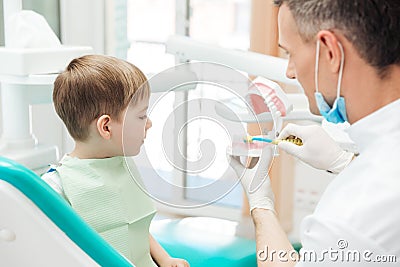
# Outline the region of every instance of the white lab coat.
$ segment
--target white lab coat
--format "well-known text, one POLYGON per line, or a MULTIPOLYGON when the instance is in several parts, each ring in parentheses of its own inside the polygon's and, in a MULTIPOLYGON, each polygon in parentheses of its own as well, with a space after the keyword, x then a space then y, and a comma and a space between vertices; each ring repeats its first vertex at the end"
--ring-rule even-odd
MULTIPOLYGON (((325 254, 325 261, 311 264, 307 261, 301 262, 296 266, 316 266, 336 265, 357 266, 383 266, 373 260, 381 261, 385 258, 379 256, 396 256, 396 262, 384 266, 400 266, 400 260, 400 123, 400 100, 397 100, 353 124, 348 130, 349 135, 357 145, 360 155, 354 160, 333 180, 324 193, 314 213, 303 220, 301 228, 303 249, 302 253, 314 250, 321 260, 323 251, 331 249, 339 252, 330 261, 329 255, 325 254), (357 257, 347 256, 350 250, 360 252, 360 263, 356 264, 352 259, 357 257), (363 259, 363 255, 370 259, 369 263, 363 259)), ((306 258, 311 259, 308 253, 306 258)))

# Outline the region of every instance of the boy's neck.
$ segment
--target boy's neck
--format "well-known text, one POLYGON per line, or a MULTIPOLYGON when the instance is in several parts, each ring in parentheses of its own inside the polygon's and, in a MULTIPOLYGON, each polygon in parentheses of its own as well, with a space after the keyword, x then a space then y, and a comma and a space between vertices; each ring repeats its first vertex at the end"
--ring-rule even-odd
POLYGON ((96 159, 109 158, 114 156, 116 156, 111 153, 104 147, 100 145, 95 145, 90 143, 80 142, 75 142, 75 146, 73 151, 69 154, 69 156, 74 157, 81 159, 96 159))

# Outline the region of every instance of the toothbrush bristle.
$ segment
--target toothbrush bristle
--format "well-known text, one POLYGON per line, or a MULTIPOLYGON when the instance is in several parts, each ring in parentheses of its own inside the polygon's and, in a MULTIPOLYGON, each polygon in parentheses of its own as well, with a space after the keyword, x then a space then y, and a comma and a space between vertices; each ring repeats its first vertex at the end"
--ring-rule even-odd
POLYGON ((246 137, 242 140, 246 143, 253 143, 253 141, 252 136, 248 136, 246 137))
POLYGON ((282 140, 276 139, 272 141, 271 144, 277 145, 277 144, 282 140))

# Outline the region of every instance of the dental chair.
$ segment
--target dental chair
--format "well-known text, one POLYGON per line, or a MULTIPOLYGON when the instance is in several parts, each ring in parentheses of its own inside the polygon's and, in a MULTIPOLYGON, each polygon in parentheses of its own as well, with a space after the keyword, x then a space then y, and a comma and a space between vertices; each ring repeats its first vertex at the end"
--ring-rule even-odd
POLYGON ((115 250, 81 219, 64 200, 34 173, 21 165, 3 157, 0 157, 0 266, 9 267, 36 266, 40 267, 53 266, 62 267, 78 266, 133 267, 131 263, 115 250))
MULTIPOLYGON (((0 266, 15 267, 25 266, 38 267, 54 266, 61 267, 79 266, 132 267, 132 264, 115 250, 78 216, 65 200, 61 197, 33 172, 21 165, 7 158, 0 157, 0 266)), ((201 266, 256 266, 255 253, 255 242, 231 236, 218 235, 211 239, 209 234, 205 239, 204 234, 193 227, 194 219, 173 221, 167 220, 162 220, 152 225, 152 233, 164 248, 173 256, 177 256, 187 259, 192 267, 201 266)))
POLYGON ((232 222, 221 219, 206 217, 188 217, 181 219, 166 219, 153 222, 150 228, 150 232, 154 237, 172 257, 184 258, 189 262, 191 267, 200 267, 204 266, 211 267, 257 267, 256 254, 256 245, 255 240, 239 237, 233 232, 225 230, 230 230, 232 222))

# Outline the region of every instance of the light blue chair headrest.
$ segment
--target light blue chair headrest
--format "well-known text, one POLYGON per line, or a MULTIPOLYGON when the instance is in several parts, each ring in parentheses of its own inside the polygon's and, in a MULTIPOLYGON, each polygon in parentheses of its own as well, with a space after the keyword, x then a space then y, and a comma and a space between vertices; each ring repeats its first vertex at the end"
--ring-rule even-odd
POLYGON ((133 265, 116 251, 76 214, 74 210, 68 205, 66 201, 47 185, 43 180, 30 170, 15 162, 4 157, 0 157, 0 180, 4 180, 20 191, 27 197, 56 225, 78 246, 96 262, 101 266, 111 266, 132 267, 133 265))

